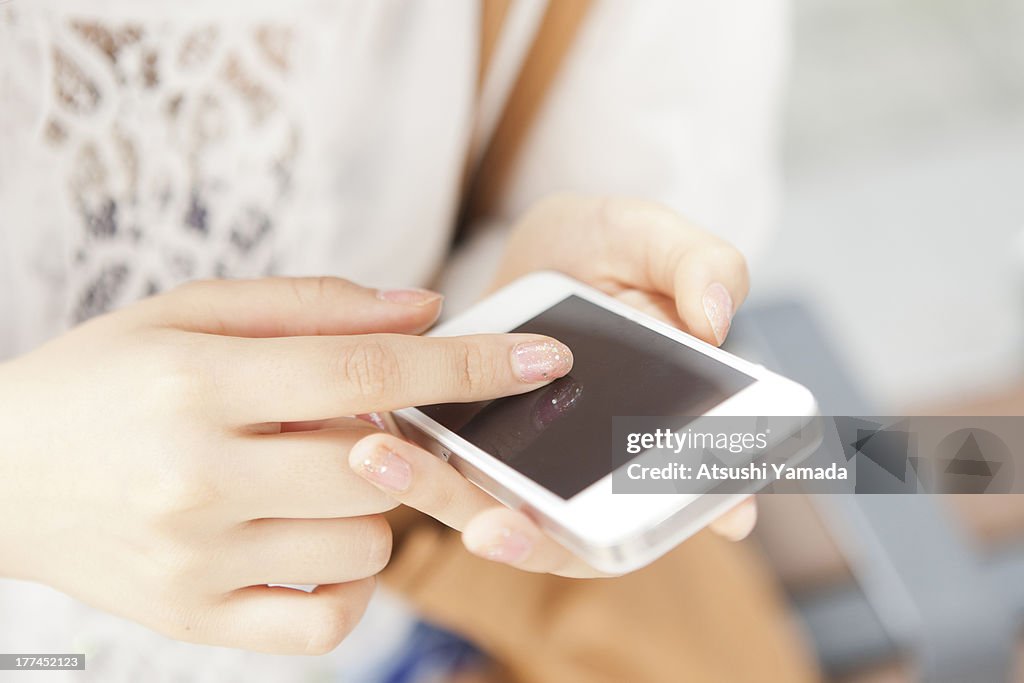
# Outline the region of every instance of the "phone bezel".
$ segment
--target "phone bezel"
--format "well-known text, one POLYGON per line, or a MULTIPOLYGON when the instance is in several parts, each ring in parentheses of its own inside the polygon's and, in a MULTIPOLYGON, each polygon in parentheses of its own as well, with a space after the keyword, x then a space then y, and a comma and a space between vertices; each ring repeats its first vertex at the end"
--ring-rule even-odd
MULTIPOLYGON (((396 415, 439 443, 446 452, 455 453, 481 476, 468 477, 502 502, 513 507, 524 508, 545 527, 574 546, 614 547, 653 530, 657 525, 708 494, 613 494, 611 473, 569 499, 563 499, 412 407, 396 411, 396 415)), ((678 330, 563 274, 544 271, 522 277, 430 332, 430 337, 507 332, 573 294, 708 356, 751 377, 755 381, 709 411, 705 415, 766 416, 812 416, 817 412, 813 396, 802 386, 678 330)), ((713 495, 717 498, 714 505, 701 505, 691 524, 702 526, 716 514, 744 498, 744 494, 713 495)))

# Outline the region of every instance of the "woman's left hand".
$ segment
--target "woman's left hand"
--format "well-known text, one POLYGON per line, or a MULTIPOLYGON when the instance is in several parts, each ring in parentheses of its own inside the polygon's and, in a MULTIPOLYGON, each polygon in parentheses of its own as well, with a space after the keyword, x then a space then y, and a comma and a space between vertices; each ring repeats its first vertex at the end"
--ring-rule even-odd
POLYGON ((729 243, 696 226, 664 206, 640 200, 599 196, 557 195, 535 204, 513 228, 495 283, 496 289, 529 272, 548 269, 563 272, 712 344, 720 345, 728 333, 733 313, 746 298, 749 283, 745 257, 729 243))
MULTIPOLYGON (((748 289, 748 273, 743 255, 728 243, 695 226, 668 208, 640 200, 596 196, 558 195, 539 202, 513 227, 494 288, 537 270, 557 269, 710 343, 720 345, 728 333, 734 311, 745 299, 748 289)), ((526 570, 575 577, 589 577, 602 575, 545 535, 525 514, 501 506, 446 464, 418 448, 394 438, 380 435, 412 465, 413 480, 423 482, 398 498, 404 503, 428 511, 450 526, 463 531, 464 544, 472 553, 526 570), (451 504, 419 499, 443 495, 451 504), (435 514, 450 507, 452 514, 435 514)), ((751 497, 715 521, 710 528, 726 538, 739 541, 750 532, 756 520, 755 502, 751 497)), ((361 460, 359 444, 352 451, 353 466, 361 460)))

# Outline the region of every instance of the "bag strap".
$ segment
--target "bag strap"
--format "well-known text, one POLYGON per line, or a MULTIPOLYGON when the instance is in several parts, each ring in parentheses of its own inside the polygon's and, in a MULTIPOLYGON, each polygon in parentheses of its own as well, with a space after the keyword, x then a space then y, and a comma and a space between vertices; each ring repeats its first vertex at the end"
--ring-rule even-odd
MULTIPOLYGON (((589 9, 591 0, 550 0, 493 133, 475 167, 470 167, 472 160, 468 160, 459 221, 459 234, 475 220, 487 217, 495 208, 497 200, 507 183, 525 139, 589 9)), ((494 50, 510 5, 510 0, 483 0, 480 37, 480 65, 478 73, 478 90, 485 80, 494 50)))
POLYGON ((493 55, 512 0, 482 0, 480 34, 480 43, 477 82, 477 91, 478 97, 483 88, 484 82, 489 71, 493 55))

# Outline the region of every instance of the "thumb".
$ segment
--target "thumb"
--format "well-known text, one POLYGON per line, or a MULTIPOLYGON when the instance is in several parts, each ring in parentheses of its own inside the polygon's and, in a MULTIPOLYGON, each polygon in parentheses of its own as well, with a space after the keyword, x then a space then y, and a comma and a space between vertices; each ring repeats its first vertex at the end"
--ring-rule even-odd
POLYGON ((440 314, 443 297, 433 291, 415 289, 381 290, 363 287, 341 278, 327 277, 296 278, 277 277, 249 280, 205 280, 191 282, 146 302, 161 324, 169 324, 193 331, 241 337, 270 337, 360 334, 383 332, 418 334, 430 327, 440 314))

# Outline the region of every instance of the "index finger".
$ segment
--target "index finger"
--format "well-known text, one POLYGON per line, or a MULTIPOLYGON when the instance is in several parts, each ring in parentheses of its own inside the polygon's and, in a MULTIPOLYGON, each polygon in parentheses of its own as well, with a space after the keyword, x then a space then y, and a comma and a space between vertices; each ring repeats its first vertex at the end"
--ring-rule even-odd
POLYGON ((529 334, 499 334, 433 338, 393 334, 372 334, 351 336, 256 339, 218 337, 216 343, 223 344, 213 368, 216 405, 220 406, 229 420, 246 424, 320 419, 438 403, 479 401, 528 392, 568 373, 572 366, 572 352, 563 344, 549 337, 529 334))

